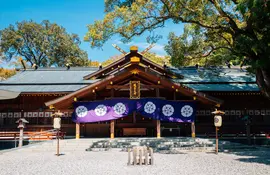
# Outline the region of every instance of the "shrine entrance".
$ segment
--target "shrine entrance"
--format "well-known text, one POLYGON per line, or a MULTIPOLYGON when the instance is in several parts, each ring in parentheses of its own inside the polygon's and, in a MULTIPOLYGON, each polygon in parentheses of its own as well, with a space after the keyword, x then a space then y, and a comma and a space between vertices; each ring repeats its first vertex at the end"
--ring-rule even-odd
POLYGON ((209 105, 220 105, 220 101, 176 82, 175 79, 182 80, 183 76, 170 70, 165 66, 161 66, 152 62, 139 52, 137 47, 131 47, 130 52, 122 58, 108 66, 88 75, 84 76, 84 80, 96 80, 91 84, 86 86, 79 90, 59 98, 46 103, 47 106, 52 106, 57 110, 73 108, 73 120, 76 124, 76 138, 80 138, 81 133, 86 137, 109 137, 113 139, 115 137, 132 137, 141 136, 146 137, 177 136, 185 135, 195 137, 195 126, 194 122, 196 113, 196 107, 198 102, 209 105), (190 127, 188 132, 185 128, 190 127))
POLYGON ((126 117, 121 118, 117 120, 116 119, 115 130, 115 137, 155 137, 156 135, 156 120, 154 120, 150 118, 145 117, 139 114, 134 112, 133 114, 126 117))
MULTIPOLYGON (((149 118, 146 118, 138 114, 136 117, 137 120, 134 122, 132 115, 119 119, 115 121, 115 126, 114 130, 116 139, 118 137, 157 137, 157 121, 149 118)), ((80 136, 87 138, 93 138, 110 137, 110 121, 105 121, 107 122, 88 123, 80 125, 80 136)), ((179 123, 161 122, 160 131, 162 137, 191 137, 191 123, 179 123)))

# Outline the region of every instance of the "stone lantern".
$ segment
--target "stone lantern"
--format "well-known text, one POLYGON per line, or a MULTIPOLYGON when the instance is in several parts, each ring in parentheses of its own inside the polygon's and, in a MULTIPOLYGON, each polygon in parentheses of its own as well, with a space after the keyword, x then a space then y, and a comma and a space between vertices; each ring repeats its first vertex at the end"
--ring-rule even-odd
POLYGON ((18 127, 20 130, 19 143, 19 147, 22 147, 23 145, 23 131, 25 127, 25 124, 28 123, 29 123, 26 119, 22 118, 21 118, 15 122, 18 123, 18 127))
POLYGON ((56 155, 58 156, 60 155, 59 152, 59 132, 61 128, 61 118, 64 114, 62 112, 58 111, 59 112, 54 112, 51 116, 54 118, 53 123, 54 130, 55 128, 57 131, 57 151, 56 155))

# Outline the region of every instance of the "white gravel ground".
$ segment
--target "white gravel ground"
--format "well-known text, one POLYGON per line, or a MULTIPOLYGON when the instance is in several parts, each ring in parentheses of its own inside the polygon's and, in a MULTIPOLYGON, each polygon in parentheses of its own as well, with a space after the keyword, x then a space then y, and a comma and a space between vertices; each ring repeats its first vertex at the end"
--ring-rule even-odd
POLYGON ((194 152, 179 154, 164 154, 154 153, 155 162, 153 166, 127 166, 127 152, 118 152, 114 151, 102 152, 79 152, 67 153, 59 157, 55 156, 53 152, 30 152, 32 153, 25 152, 13 151, 0 154, 0 174, 3 175, 36 175, 40 174, 45 175, 59 175, 70 174, 75 175, 79 174, 96 175, 130 175, 134 174, 151 175, 175 175, 173 174, 184 175, 188 174, 197 175, 261 175, 270 175, 270 151, 256 151, 249 152, 243 151, 240 153, 221 153, 217 155, 212 153, 194 152))

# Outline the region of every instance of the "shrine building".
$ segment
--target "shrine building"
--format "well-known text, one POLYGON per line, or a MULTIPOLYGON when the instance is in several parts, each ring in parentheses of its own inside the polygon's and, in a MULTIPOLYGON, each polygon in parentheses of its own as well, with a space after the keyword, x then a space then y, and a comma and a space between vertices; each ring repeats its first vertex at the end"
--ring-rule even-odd
POLYGON ((17 131, 17 126, 15 122, 22 116, 29 121, 26 130, 31 131, 42 131, 52 129, 52 113, 59 111, 63 113, 61 130, 65 132, 67 136, 73 136, 77 138, 88 137, 129 137, 133 136, 154 137, 182 136, 191 137, 210 137, 214 135, 215 129, 212 111, 219 109, 225 112, 220 130, 220 135, 243 135, 247 133, 253 135, 266 134, 270 132, 270 102, 261 94, 256 82, 256 76, 238 67, 211 67, 207 68, 195 66, 191 67, 173 68, 165 65, 161 66, 151 61, 144 56, 145 51, 139 52, 137 46, 132 46, 129 51, 120 59, 105 67, 66 67, 60 68, 56 67, 28 69, 22 69, 14 76, 0 83, 0 90, 19 92, 17 97, 0 101, 0 131, 17 131), (249 128, 247 132, 247 124, 249 128))

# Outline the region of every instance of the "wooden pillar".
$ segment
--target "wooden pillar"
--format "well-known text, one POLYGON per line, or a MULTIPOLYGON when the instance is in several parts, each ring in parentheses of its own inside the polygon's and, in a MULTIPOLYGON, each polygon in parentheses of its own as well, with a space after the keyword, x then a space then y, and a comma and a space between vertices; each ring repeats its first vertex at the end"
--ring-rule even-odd
MULTIPOLYGON (((113 139, 114 139, 115 133, 115 120, 111 120, 110 123, 110 138, 113 139)), ((111 96, 113 99, 114 95, 114 90, 112 87, 111 92, 111 96)))
POLYGON ((160 126, 160 120, 157 120, 157 138, 160 138, 161 137, 160 126))
POLYGON ((110 123, 110 138, 113 139, 114 139, 114 135, 115 125, 115 120, 111 120, 110 123))
POLYGON ((115 92, 114 94, 114 89, 112 87, 111 92, 111 96, 113 99, 115 92))
POLYGON ((0 126, 3 126, 4 124, 4 119, 2 118, 0 118, 0 126))
POLYGON ((218 141, 219 143, 218 138, 218 127, 214 127, 216 128, 216 142, 215 153, 218 154, 218 141))
POLYGON ((191 134, 192 138, 195 138, 195 122, 192 122, 191 125, 191 134))
POLYGON ((249 118, 247 122, 246 125, 246 132, 248 145, 251 145, 251 138, 250 133, 251 129, 250 125, 250 121, 249 120, 250 120, 249 118))
MULTIPOLYGON (((160 120, 157 120, 156 124, 157 126, 157 138, 160 138, 161 136, 160 126, 161 124, 160 120)), ((158 88, 156 88, 156 97, 160 97, 160 89, 158 88)))
POLYGON ((133 114, 133 122, 135 125, 136 121, 136 111, 134 111, 133 114))
POLYGON ((76 139, 80 139, 80 123, 76 123, 76 139))
POLYGON ((174 90, 173 99, 176 100, 176 95, 177 95, 175 91, 174 90))
POLYGON ((158 88, 156 88, 156 97, 160 97, 160 89, 158 88))
MULTIPOLYGON (((194 120, 191 124, 191 137, 194 138, 196 137, 195 130, 195 122, 196 114, 194 120)), ((194 96, 193 97, 194 102, 196 102, 197 98, 198 97, 194 96)), ((196 112, 195 110, 194 112, 196 112)))

